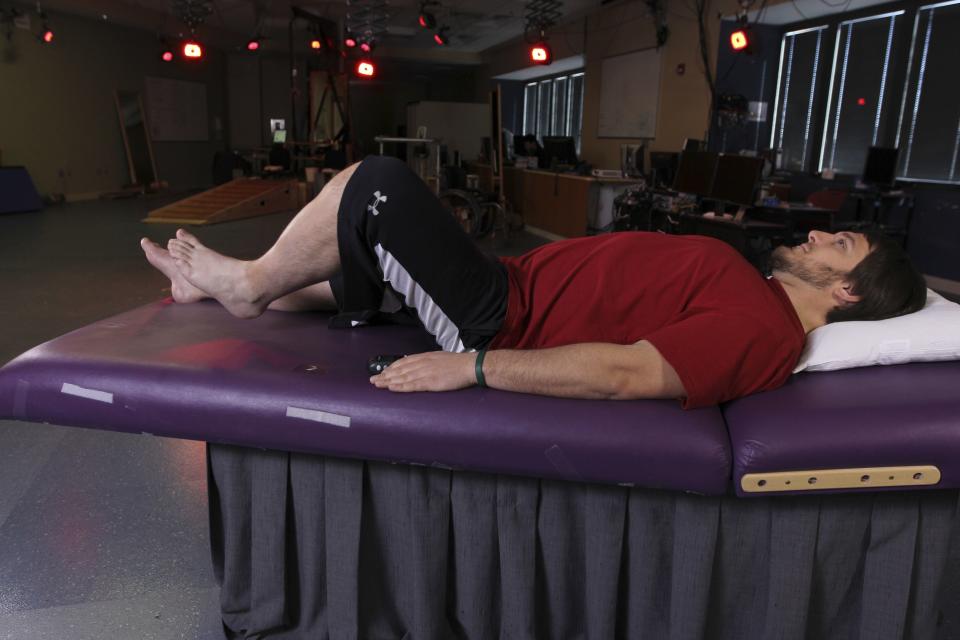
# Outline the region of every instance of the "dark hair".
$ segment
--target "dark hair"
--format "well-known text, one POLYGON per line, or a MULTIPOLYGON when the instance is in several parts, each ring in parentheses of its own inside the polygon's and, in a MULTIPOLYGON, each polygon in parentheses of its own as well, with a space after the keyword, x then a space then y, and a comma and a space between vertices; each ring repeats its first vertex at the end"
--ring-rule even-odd
POLYGON ((924 278, 911 262, 905 252, 896 241, 878 231, 870 230, 863 233, 872 250, 846 277, 851 286, 851 292, 861 297, 860 302, 833 308, 826 316, 827 323, 844 321, 871 320, 881 320, 911 313, 920 310, 925 305, 927 288, 924 278))

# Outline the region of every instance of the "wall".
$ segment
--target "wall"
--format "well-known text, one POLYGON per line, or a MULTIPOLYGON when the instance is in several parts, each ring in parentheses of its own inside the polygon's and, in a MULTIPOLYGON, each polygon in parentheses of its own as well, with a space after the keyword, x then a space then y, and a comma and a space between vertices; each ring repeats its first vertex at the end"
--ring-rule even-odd
POLYGON ((213 153, 224 146, 213 125, 213 118, 221 118, 220 137, 226 129, 224 77, 224 56, 209 50, 206 59, 197 65, 161 62, 155 34, 63 14, 50 13, 51 23, 56 28, 55 44, 43 46, 27 31, 15 29, 10 44, 0 38, 0 149, 4 165, 26 165, 41 194, 64 193, 72 197, 92 197, 101 192, 116 190, 129 181, 127 163, 113 96, 114 89, 143 90, 145 75, 205 83, 211 139, 207 142, 174 142, 154 143, 158 176, 174 189, 209 185, 213 153))
MULTIPOLYGON (((604 58, 652 47, 656 45, 654 21, 645 3, 621 1, 604 6, 581 18, 559 25, 547 32, 555 60, 582 53, 586 62, 582 149, 581 155, 585 161, 599 167, 620 167, 620 144, 644 142, 640 140, 597 138, 602 62, 604 58)), ((686 137, 704 139, 709 126, 709 90, 704 77, 696 18, 690 8, 690 3, 668 2, 667 18, 670 34, 666 44, 662 48, 656 137, 648 142, 648 151, 678 151, 686 137), (676 70, 679 64, 685 65, 685 73, 679 76, 676 70)), ((487 90, 489 77, 527 67, 527 44, 519 39, 484 52, 483 82, 478 85, 478 94, 487 90)), ((732 15, 738 7, 736 0, 714 0, 707 10, 708 39, 707 46, 712 70, 715 74, 720 23, 717 14, 732 15)))
MULTIPOLYGON (((378 151, 374 138, 379 135, 397 135, 400 127, 407 128, 407 104, 424 101, 462 102, 487 101, 486 95, 475 99, 475 68, 467 66, 456 69, 432 69, 412 62, 396 61, 381 63, 377 78, 372 80, 351 80, 349 90, 349 97, 353 122, 353 136, 356 144, 355 155, 358 159, 378 151)), ((417 132, 406 132, 412 136, 417 132)))
POLYGON ((709 143, 712 151, 736 153, 742 150, 760 151, 769 148, 779 62, 782 32, 779 27, 759 25, 753 27, 751 38, 753 50, 750 55, 734 52, 728 44, 730 34, 739 27, 735 21, 724 21, 721 25, 721 31, 717 54, 717 95, 730 94, 740 94, 750 101, 767 101, 767 119, 761 122, 749 122, 722 130, 715 120, 711 124, 709 143))

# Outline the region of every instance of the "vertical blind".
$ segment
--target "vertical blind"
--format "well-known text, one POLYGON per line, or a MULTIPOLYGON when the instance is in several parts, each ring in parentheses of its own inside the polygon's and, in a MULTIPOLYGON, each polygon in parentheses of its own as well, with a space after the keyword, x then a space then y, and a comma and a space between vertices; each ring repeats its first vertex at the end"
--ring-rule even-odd
POLYGON ((568 136, 574 138, 578 154, 580 150, 584 73, 579 72, 529 83, 525 86, 524 97, 524 105, 523 134, 534 134, 541 142, 544 136, 568 136))
POLYGON ((958 163, 958 148, 960 144, 960 91, 958 87, 957 65, 960 58, 960 2, 955 1, 921 7, 918 11, 913 42, 913 53, 905 95, 907 99, 899 139, 900 149, 900 175, 906 178, 955 182, 960 182, 960 167, 958 163))
POLYGON ((781 53, 770 146, 780 152, 780 168, 798 171, 832 169, 839 173, 858 175, 863 169, 869 146, 895 146, 900 149, 898 178, 960 183, 960 93, 957 89, 956 67, 960 51, 960 0, 943 2, 818 25, 785 33, 781 42, 781 53))
POLYGON ((820 26, 787 33, 782 40, 780 70, 775 108, 775 123, 771 148, 782 149, 781 167, 793 170, 803 170, 813 145, 811 139, 811 126, 813 122, 813 112, 818 85, 817 78, 826 26, 820 26))

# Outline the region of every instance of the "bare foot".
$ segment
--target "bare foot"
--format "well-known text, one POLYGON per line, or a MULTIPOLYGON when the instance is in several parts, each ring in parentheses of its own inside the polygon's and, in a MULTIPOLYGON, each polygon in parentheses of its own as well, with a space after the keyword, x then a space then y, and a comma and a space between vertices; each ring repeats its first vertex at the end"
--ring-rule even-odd
POLYGON ((187 280, 176 267, 174 259, 169 252, 147 238, 142 238, 140 244, 145 253, 147 260, 171 281, 171 292, 176 303, 191 303, 211 297, 187 280))
POLYGON ((243 318, 253 318, 262 314, 268 303, 256 289, 249 275, 248 267, 250 263, 225 256, 205 247, 196 237, 182 229, 178 229, 176 239, 171 239, 167 245, 177 270, 190 284, 219 301, 233 315, 243 318))

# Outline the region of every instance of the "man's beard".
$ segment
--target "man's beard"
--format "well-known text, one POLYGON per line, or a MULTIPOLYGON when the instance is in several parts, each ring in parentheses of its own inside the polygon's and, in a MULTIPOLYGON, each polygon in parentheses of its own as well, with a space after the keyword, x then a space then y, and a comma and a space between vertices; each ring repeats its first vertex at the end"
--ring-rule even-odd
POLYGON ((784 246, 779 246, 770 255, 767 267, 769 272, 777 272, 788 273, 818 289, 826 288, 838 280, 844 278, 847 274, 826 265, 808 260, 804 260, 792 252, 791 248, 784 246))

